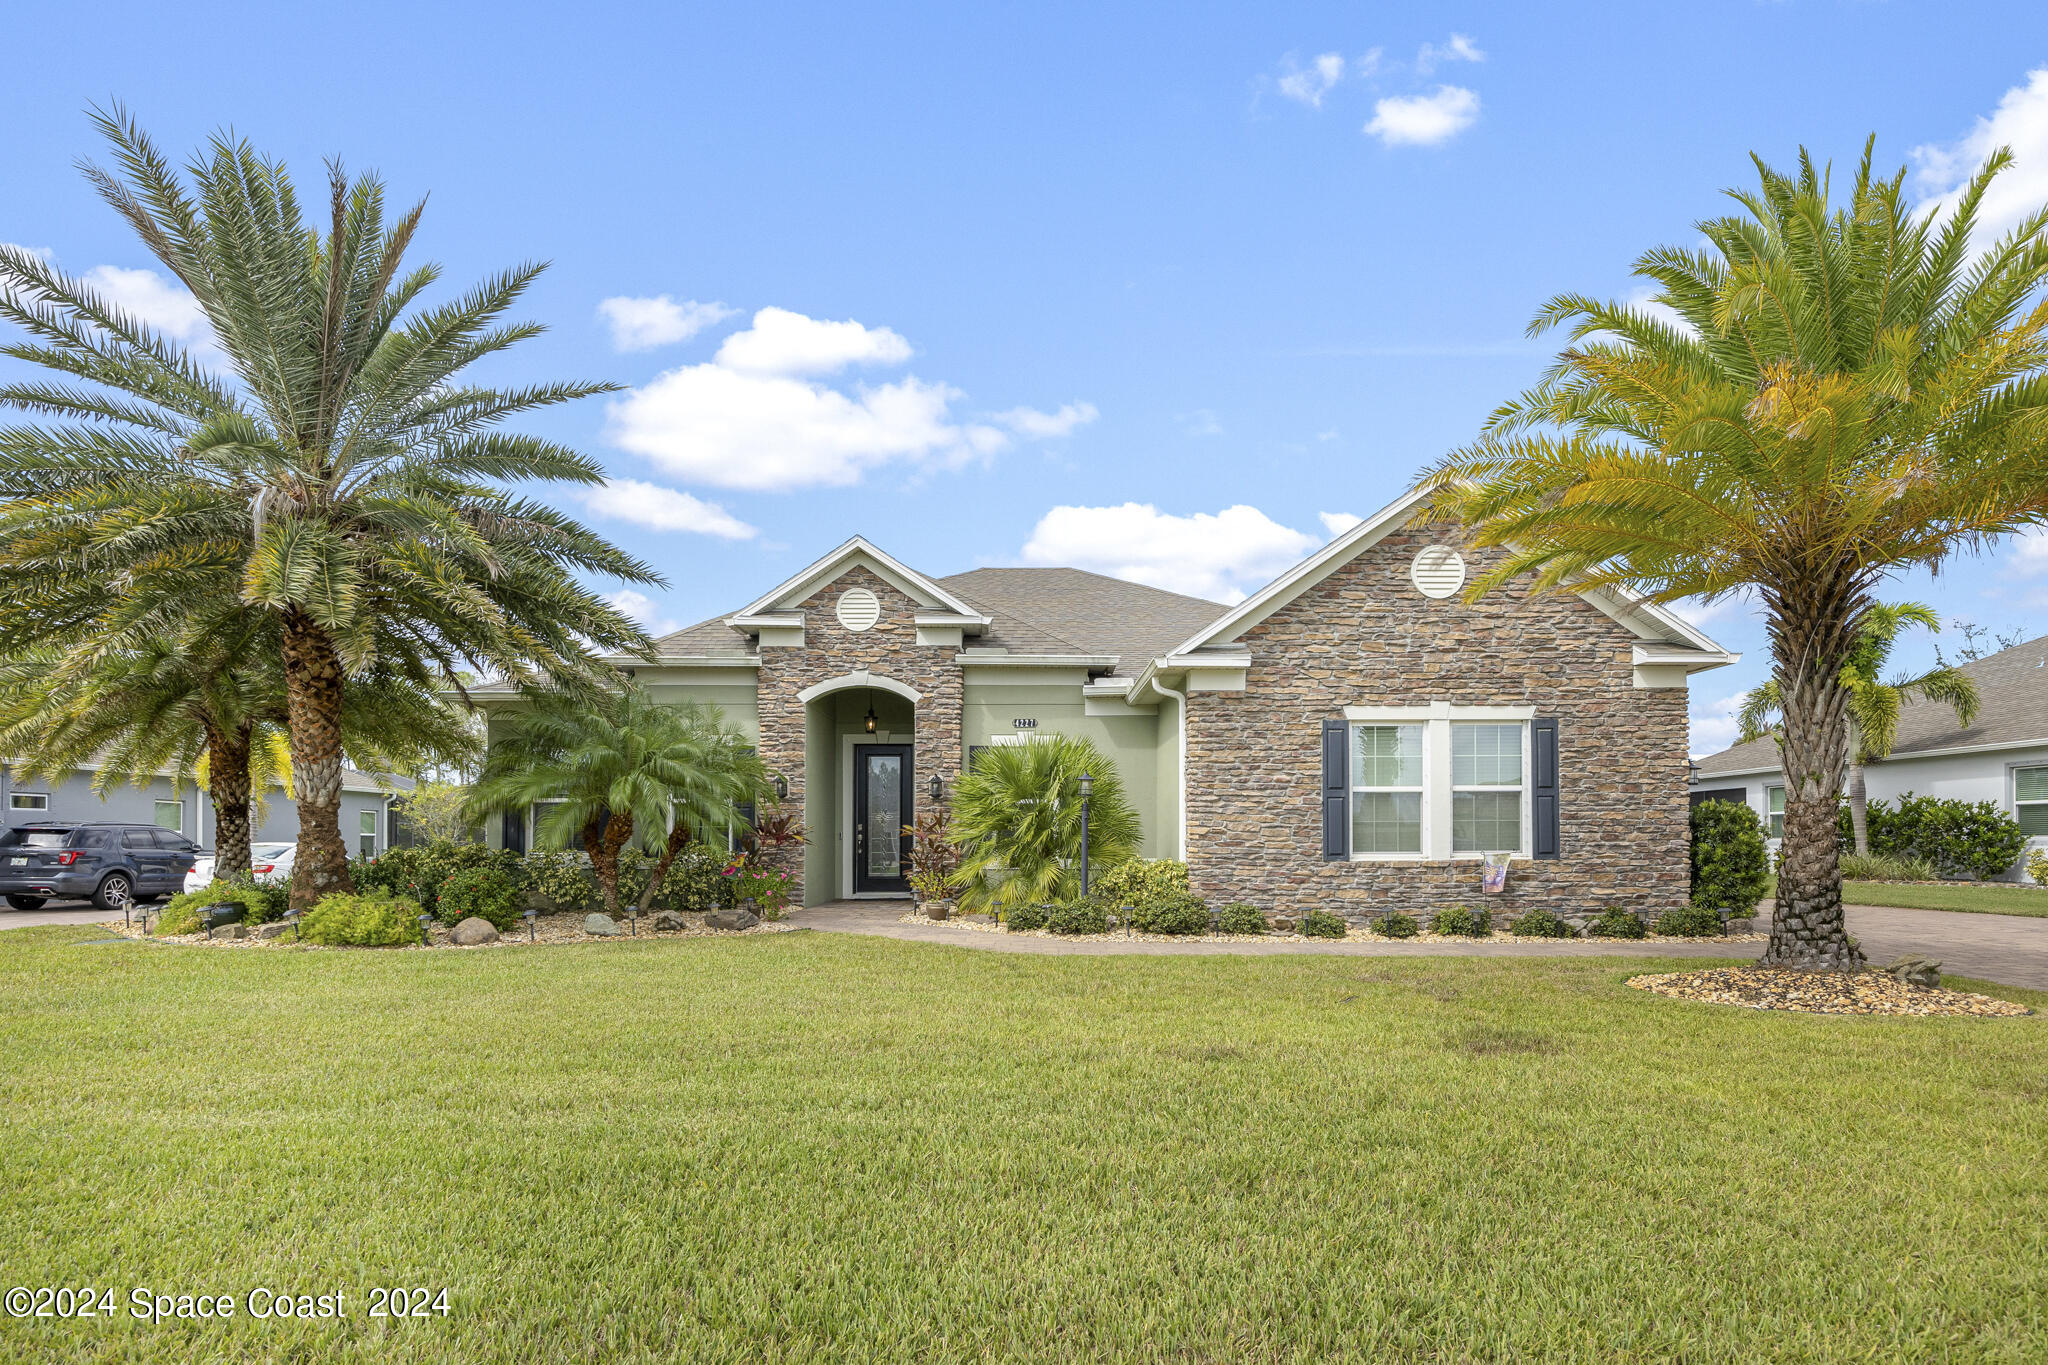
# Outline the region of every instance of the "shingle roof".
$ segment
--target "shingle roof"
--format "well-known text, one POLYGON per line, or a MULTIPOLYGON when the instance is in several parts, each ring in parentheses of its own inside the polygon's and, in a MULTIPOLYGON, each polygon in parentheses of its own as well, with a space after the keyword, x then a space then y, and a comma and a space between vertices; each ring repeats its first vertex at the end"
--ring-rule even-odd
MULTIPOLYGON (((1120 656, 1120 672, 1136 675, 1149 660, 1165 653, 1228 610, 1221 604, 1072 568, 982 568, 938 580, 961 595, 971 597, 997 620, 983 643, 1000 643, 991 636, 1008 634, 1024 623, 1075 648, 1058 651, 1120 656)), ((1015 652, 1041 652, 1011 644, 1015 652)))
POLYGON ((725 624, 723 617, 715 617, 660 637, 655 642, 658 657, 683 658, 745 657, 754 652, 746 636, 725 624))
MULTIPOLYGON (((1973 726, 1959 727, 1953 711, 1947 705, 1918 699, 1903 709, 1892 757, 1909 757, 1913 754, 1959 747, 2011 745, 2048 741, 2048 635, 1961 666, 1977 684, 1981 706, 1973 726)), ((1701 775, 1775 768, 1780 761, 1775 739, 1767 736, 1698 760, 1701 775)))

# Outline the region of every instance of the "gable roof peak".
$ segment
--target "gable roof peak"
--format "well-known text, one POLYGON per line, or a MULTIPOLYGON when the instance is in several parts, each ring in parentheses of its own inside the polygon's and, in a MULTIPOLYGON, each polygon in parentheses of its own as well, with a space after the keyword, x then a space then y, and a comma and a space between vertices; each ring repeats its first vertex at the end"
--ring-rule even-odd
POLYGON ((852 567, 864 567, 913 600, 920 607, 956 615, 985 626, 990 618, 932 579, 902 563, 858 533, 725 619, 730 624, 775 612, 792 609, 852 567))

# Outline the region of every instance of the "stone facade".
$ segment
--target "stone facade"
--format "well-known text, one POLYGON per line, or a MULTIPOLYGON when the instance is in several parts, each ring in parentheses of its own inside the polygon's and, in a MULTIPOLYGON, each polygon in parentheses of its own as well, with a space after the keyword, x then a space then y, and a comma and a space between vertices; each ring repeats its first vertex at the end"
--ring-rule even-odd
MULTIPOLYGON (((806 706, 798 694, 815 684, 861 670, 905 684, 921 694, 915 706, 915 776, 918 811, 932 808, 922 787, 936 771, 949 794, 959 774, 963 752, 961 732, 963 688, 955 647, 918 645, 914 618, 919 606, 911 599, 866 567, 854 566, 799 604, 806 624, 804 646, 763 646, 757 680, 760 753, 770 771, 783 775, 789 783, 788 811, 804 810, 806 758, 806 706), (840 594, 857 586, 873 591, 882 608, 876 625, 864 632, 850 631, 838 621, 835 608, 840 594)), ((804 860, 799 852, 783 861, 794 881, 793 895, 803 903, 804 860)), ((813 838, 832 838, 833 831, 811 831, 813 838)))
MULTIPOLYGON (((1482 898, 1490 910, 1515 912, 1538 906, 1563 912, 1617 905, 1651 916, 1684 904, 1688 893, 1687 694, 1684 688, 1637 689, 1633 682, 1631 633, 1574 593, 1533 595, 1520 587, 1502 589, 1476 604, 1423 597, 1408 578, 1415 552, 1434 541, 1426 532, 1393 532, 1246 633, 1242 643, 1252 658, 1245 691, 1191 693, 1188 724, 1187 843, 1193 889, 1213 904, 1242 900, 1282 914, 1322 908, 1353 916, 1481 903, 1477 861, 1324 861, 1321 836, 1321 722, 1350 705, 1530 705, 1559 721, 1560 859, 1514 862, 1506 894, 1482 898)), ((1475 575, 1485 559, 1469 555, 1475 575)))

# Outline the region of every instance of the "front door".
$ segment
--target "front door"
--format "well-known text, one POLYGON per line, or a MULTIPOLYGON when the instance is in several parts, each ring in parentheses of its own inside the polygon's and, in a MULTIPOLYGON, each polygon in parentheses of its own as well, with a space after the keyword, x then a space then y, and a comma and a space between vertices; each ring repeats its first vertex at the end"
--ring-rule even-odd
POLYGON ((908 894, 907 864, 911 840, 902 830, 913 821, 913 750, 911 745, 861 745, 855 747, 853 818, 853 892, 908 894))

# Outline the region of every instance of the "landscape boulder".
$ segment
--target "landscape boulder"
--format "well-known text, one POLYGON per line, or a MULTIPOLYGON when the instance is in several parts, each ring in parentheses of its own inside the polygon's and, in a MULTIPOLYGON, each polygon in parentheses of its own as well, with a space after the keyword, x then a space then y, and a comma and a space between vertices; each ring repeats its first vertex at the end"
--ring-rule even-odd
POLYGON ((1877 969, 1904 984, 1933 988, 1938 988, 1941 983, 1941 961, 1916 954, 1909 954, 1897 958, 1877 969))
POLYGON ((734 931, 748 929, 760 923, 759 916, 744 908, 714 910, 705 916, 705 926, 710 929, 721 931, 734 931))
POLYGON ((584 933, 595 936, 619 936, 622 932, 620 925, 603 913, 593 912, 585 917, 582 927, 584 933))
POLYGON ((451 935, 452 942, 459 946, 473 946, 497 941, 500 936, 497 929, 488 921, 476 915, 464 919, 455 925, 451 935))
POLYGON ((653 915, 650 921, 651 928, 658 932, 680 931, 687 927, 687 921, 684 916, 672 910, 663 910, 653 915))
POLYGON ((265 923, 255 928, 255 937, 264 940, 276 939, 287 933, 293 926, 281 920, 265 923))

